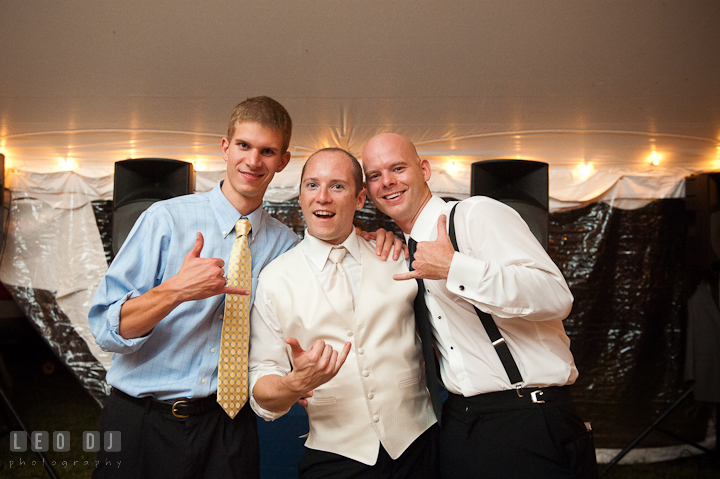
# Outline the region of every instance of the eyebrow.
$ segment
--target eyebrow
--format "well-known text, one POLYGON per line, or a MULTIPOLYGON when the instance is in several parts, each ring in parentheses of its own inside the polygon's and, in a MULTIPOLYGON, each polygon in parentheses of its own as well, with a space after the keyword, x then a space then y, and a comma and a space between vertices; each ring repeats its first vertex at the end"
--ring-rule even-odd
MULTIPOLYGON (((239 137, 235 139, 235 144, 243 143, 247 144, 251 148, 255 147, 252 143, 239 137)), ((265 145, 267 146, 258 146, 259 149, 264 150, 270 150, 274 152, 276 152, 280 151, 278 147, 269 146, 265 145)))
POLYGON ((371 174, 376 173, 381 170, 386 169, 391 169, 399 165, 408 165, 411 163, 407 160, 405 159, 399 159, 394 161, 389 165, 385 168, 378 168, 370 170, 365 170, 364 172, 365 176, 369 176, 371 174))
MULTIPOLYGON (((337 179, 331 179, 327 181, 330 183, 335 183, 350 184, 350 181, 336 178, 337 179)), ((303 182, 311 181, 316 182, 320 182, 320 179, 316 177, 304 177, 303 182)))

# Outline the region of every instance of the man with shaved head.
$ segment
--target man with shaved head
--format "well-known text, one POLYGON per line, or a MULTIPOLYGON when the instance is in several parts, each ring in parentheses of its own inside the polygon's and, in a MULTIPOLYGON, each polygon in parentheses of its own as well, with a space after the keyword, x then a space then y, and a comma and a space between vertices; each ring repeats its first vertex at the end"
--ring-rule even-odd
POLYGON ((390 216, 405 233, 411 256, 410 272, 394 275, 398 282, 417 279, 425 303, 416 302, 417 327, 422 340, 431 393, 435 393, 431 380, 438 366, 433 348, 437 351, 440 378, 450 395, 438 413, 441 425, 440 448, 441 477, 445 479, 478 478, 583 478, 598 477, 591 431, 576 414, 568 388, 578 376, 562 321, 571 311, 573 298, 563 276, 515 210, 490 198, 475 196, 460 202, 447 203, 432 194, 427 183, 431 176, 429 161, 421 159, 411 141, 399 135, 388 133, 373 137, 363 148, 362 157, 368 195, 380 211, 390 216))
POLYGON ((251 315, 251 353, 250 357, 251 405, 261 417, 271 421, 285 414, 294 403, 299 401, 307 408, 310 430, 299 469, 301 478, 346 478, 429 479, 438 477, 436 447, 437 425, 423 376, 421 348, 415 333, 413 302, 417 294, 416 282, 395 282, 392 275, 408 273, 405 260, 384 262, 375 255, 375 245, 356 235, 353 225, 354 212, 363 208, 366 196, 359 162, 344 150, 332 148, 318 151, 308 159, 302 172, 299 202, 307 225, 305 237, 298 247, 279 257, 264 269, 259 278, 257 294, 251 315))

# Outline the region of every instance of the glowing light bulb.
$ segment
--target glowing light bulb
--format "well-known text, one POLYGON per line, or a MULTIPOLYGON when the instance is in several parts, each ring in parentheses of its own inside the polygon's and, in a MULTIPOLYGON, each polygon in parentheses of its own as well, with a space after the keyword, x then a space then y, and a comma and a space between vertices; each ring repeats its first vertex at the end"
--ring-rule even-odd
POLYGON ((60 160, 61 164, 60 166, 63 171, 71 171, 75 169, 76 165, 75 161, 70 157, 68 156, 67 158, 63 159, 60 160))
POLYGON ((657 151, 652 151, 650 155, 650 161, 652 165, 657 166, 660 164, 660 160, 662 159, 662 155, 656 152, 657 151))
POLYGON ((590 177, 594 171, 594 166, 590 163, 583 163, 577 166, 577 173, 580 178, 584 180, 590 177))
POLYGON ((207 166, 202 160, 198 159, 192 161, 193 166, 196 172, 197 171, 205 171, 207 170, 207 166))

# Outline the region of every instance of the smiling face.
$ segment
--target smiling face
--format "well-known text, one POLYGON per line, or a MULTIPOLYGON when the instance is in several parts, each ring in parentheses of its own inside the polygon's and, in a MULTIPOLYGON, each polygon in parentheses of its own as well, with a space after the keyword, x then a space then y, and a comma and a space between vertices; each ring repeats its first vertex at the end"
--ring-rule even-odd
POLYGON ((410 233, 413 225, 420 212, 432 195, 426 182, 430 179, 430 166, 427 160, 420 160, 413 144, 405 138, 399 135, 386 133, 376 136, 368 142, 363 150, 362 159, 368 195, 378 209, 392 218, 405 233, 410 233))
POLYGON ((357 191, 353 170, 352 159, 345 153, 341 151, 322 151, 310 157, 306 163, 301 182, 299 201, 305 221, 308 227, 308 233, 317 238, 334 245, 341 244, 350 234, 353 228, 353 220, 355 211, 363 207, 365 200, 365 190, 357 191))
POLYGON ((283 170, 290 160, 290 152, 283 152, 283 132, 264 127, 258 123, 252 122, 237 123, 231 139, 223 138, 222 143, 223 156, 227 166, 226 176, 222 188, 223 193, 242 215, 247 215, 261 205, 263 196, 275 173, 283 170))

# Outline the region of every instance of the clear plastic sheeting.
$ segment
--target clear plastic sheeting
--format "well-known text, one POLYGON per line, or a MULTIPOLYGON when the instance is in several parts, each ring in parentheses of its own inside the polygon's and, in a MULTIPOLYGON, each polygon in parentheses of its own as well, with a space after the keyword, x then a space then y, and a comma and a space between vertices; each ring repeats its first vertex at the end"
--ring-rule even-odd
POLYGON ((0 279, 10 290, 17 303, 40 332, 59 358, 66 363, 97 400, 101 400, 108 391, 103 379, 105 369, 109 367, 111 356, 96 345, 88 326, 87 315, 94 293, 108 266, 100 238, 92 206, 88 201, 73 209, 57 208, 41 200, 13 195, 5 247, 0 268, 0 279))

